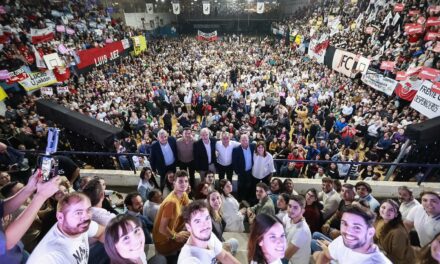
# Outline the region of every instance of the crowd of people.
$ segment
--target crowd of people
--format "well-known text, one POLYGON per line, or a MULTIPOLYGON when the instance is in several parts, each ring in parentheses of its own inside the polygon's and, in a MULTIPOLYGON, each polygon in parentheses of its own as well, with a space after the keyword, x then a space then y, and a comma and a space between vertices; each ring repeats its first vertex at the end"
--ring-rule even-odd
MULTIPOLYGON (((354 259, 360 263, 440 263, 440 195, 433 191, 422 192, 418 203, 408 187, 399 187, 399 202, 389 199, 380 202, 373 196, 370 181, 380 180, 389 168, 380 166, 338 163, 346 161, 392 162, 397 158, 406 139, 405 130, 409 124, 424 122, 426 118, 397 97, 391 97, 372 89, 356 78, 349 78, 308 57, 304 51, 307 47, 271 37, 231 36, 216 42, 201 42, 189 37, 149 41, 148 51, 136 56, 129 56, 66 80, 69 92, 55 95, 8 93, 6 114, 0 117, 0 133, 6 144, 0 142, 0 193, 5 199, 1 201, 0 262, 21 263, 146 263, 146 245, 154 244, 157 255, 149 262, 184 263, 237 263, 237 239, 224 239, 223 232, 249 232, 248 263, 328 263, 332 261, 349 264, 354 259), (149 158, 120 156, 118 166, 123 169, 142 168, 137 191, 113 201, 103 179, 79 176, 79 168, 71 159, 59 157, 66 178, 58 176, 43 183, 40 171, 30 173, 37 163, 35 157, 21 154, 20 150, 45 150, 48 127, 57 125, 36 113, 36 100, 48 97, 71 110, 125 130, 128 137, 114 140, 117 153, 142 153, 149 158), (310 189, 302 196, 295 191, 291 178, 298 177, 322 180, 322 190, 310 189), (356 185, 340 184, 342 179, 357 180, 356 185)), ((438 56, 433 50, 436 41, 425 41, 421 35, 405 35, 403 25, 419 18, 409 15, 409 9, 420 9, 420 16, 436 15, 435 3, 427 1, 406 1, 404 10, 395 24, 390 18, 385 28, 382 22, 393 6, 385 0, 350 3, 323 1, 273 25, 305 37, 302 44, 307 43, 312 29, 317 35, 328 34, 331 45, 372 58, 370 67, 378 69, 381 61, 394 60, 399 71, 418 66, 438 68, 438 56), (339 16, 340 22, 337 32, 327 23, 330 16, 339 16), (368 27, 376 28, 374 34, 366 33, 368 27)), ((51 2, 46 6, 22 6, 16 1, 2 5, 2 67, 25 63, 33 70, 37 69, 26 34, 31 28, 62 24, 66 30, 55 34, 54 41, 36 46, 37 52, 52 53, 61 43, 72 50, 103 46, 108 42, 136 35, 136 31, 106 17, 104 11, 90 1, 69 2, 65 8, 51 2), (75 29, 73 34, 67 34, 67 28, 75 29)), ((89 149, 89 141, 68 142, 62 132, 59 149, 89 149)), ((395 180, 413 180, 418 171, 409 172, 397 171, 395 180)), ((75 52, 61 55, 74 72, 75 52)), ((384 75, 394 78, 395 72, 385 70, 384 75)))

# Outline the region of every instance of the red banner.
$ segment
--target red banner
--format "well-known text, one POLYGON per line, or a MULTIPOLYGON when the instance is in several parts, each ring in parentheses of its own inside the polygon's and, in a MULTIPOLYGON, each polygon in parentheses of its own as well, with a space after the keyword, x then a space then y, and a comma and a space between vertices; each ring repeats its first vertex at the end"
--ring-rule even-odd
POLYGON ((76 65, 80 71, 86 69, 90 67, 98 67, 114 61, 122 56, 126 56, 128 53, 129 44, 128 40, 119 41, 107 44, 103 47, 99 48, 95 48, 84 50, 78 51, 77 53, 80 59, 80 63, 76 65))
POLYGON ((402 71, 400 71, 396 73, 396 77, 395 79, 399 81, 406 80, 408 76, 407 77, 406 72, 402 71))
POLYGON ((384 70, 393 71, 395 66, 395 62, 393 61, 382 61, 380 68, 380 69, 384 70))
POLYGON ((440 12, 440 5, 435 5, 437 6, 432 6, 428 7, 427 11, 429 12, 436 13, 440 12))
POLYGON ((413 99, 417 93, 419 87, 413 87, 416 86, 416 82, 414 82, 409 80, 407 81, 403 81, 398 83, 395 90, 394 91, 397 96, 404 100, 408 101, 412 101, 413 99))
POLYGON ((440 75, 440 70, 439 70, 432 68, 427 67, 423 67, 419 74, 418 73, 418 78, 423 79, 425 79, 433 81, 440 75))
POLYGON ((394 12, 402 12, 404 8, 404 4, 400 3, 396 3, 394 7, 394 12))
POLYGON ((440 17, 429 17, 426 22, 426 26, 428 27, 432 26, 436 26, 440 25, 440 17))
POLYGON ((25 68, 23 67, 20 68, 12 72, 9 72, 9 77, 6 81, 8 85, 12 85, 12 84, 17 82, 22 81, 29 77, 29 76, 26 72, 25 68))
POLYGON ((423 25, 412 23, 414 24, 405 24, 404 29, 407 34, 419 34, 424 32, 424 30, 423 25))
POLYGON ((422 16, 418 18, 417 21, 418 24, 422 25, 426 22, 426 18, 422 16))
POLYGON ((432 91, 438 94, 440 94, 440 82, 433 82, 433 84, 431 88, 432 91))
POLYGON ((439 36, 440 38, 440 33, 434 32, 427 32, 425 35, 424 40, 427 41, 436 40, 439 36))
POLYGON ((420 14, 420 10, 416 9, 412 9, 414 10, 410 10, 408 13, 409 16, 414 16, 420 14))

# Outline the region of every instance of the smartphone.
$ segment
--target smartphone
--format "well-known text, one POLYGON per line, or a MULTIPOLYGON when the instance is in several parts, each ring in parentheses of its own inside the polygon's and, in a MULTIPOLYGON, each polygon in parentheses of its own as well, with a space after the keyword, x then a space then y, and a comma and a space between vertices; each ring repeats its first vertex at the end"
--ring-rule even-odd
POLYGON ((55 177, 58 173, 58 160, 50 156, 43 156, 41 164, 41 168, 43 180, 45 182, 49 181, 51 178, 55 177))

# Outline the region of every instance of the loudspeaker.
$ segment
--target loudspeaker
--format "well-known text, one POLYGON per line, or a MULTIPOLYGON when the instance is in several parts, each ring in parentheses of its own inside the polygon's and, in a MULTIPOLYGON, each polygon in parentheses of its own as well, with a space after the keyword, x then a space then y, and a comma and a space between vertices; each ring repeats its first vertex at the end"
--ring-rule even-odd
POLYGON ((439 135, 440 127, 440 117, 435 117, 437 118, 430 119, 422 123, 414 124, 409 125, 406 130, 404 135, 408 137, 409 139, 417 141, 418 144, 427 144, 440 140, 440 133, 439 135))

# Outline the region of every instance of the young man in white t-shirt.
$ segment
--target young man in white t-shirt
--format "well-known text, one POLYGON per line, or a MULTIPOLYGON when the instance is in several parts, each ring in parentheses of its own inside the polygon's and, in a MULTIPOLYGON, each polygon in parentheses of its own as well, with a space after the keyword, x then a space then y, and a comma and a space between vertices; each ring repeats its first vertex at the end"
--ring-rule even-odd
POLYGON ((405 226, 407 230, 416 229, 419 239, 421 248, 422 247, 428 244, 440 231, 440 196, 437 192, 429 191, 425 191, 420 194, 421 200, 421 205, 414 206, 409 212, 407 218, 404 222, 405 226))
POLYGON ((217 261, 223 263, 239 264, 240 262, 229 253, 224 250, 221 241, 214 235, 212 235, 212 221, 206 203, 200 200, 197 200, 186 207, 183 212, 182 216, 185 222, 186 229, 190 232, 190 236, 186 243, 181 250, 178 260, 178 264, 183 264, 190 263, 194 264, 217 263, 217 261))
POLYGON ((58 203, 56 216, 58 221, 49 231, 33 251, 28 260, 27 264, 63 264, 68 263, 87 264, 89 257, 89 247, 88 238, 95 238, 104 241, 104 227, 100 226, 95 222, 91 221, 91 203, 88 197, 81 193, 72 193, 67 195, 61 200, 58 203))
POLYGON ((375 218, 375 214, 369 209, 363 208, 358 205, 350 205, 344 209, 341 221, 341 236, 340 236, 331 242, 319 240, 318 242, 323 251, 315 252, 314 257, 317 264, 330 263, 330 261, 335 261, 340 264, 374 264, 378 263, 385 264, 393 264, 390 260, 386 258, 384 254, 380 250, 376 244, 375 246, 373 239, 375 232, 373 225, 375 218))
POLYGON ((289 263, 296 264, 307 264, 310 262, 311 250, 311 232, 309 227, 303 216, 305 209, 305 200, 303 196, 297 195, 291 195, 289 199, 288 210, 287 216, 284 220, 287 234, 287 241, 288 243, 284 258, 289 260, 289 263))

